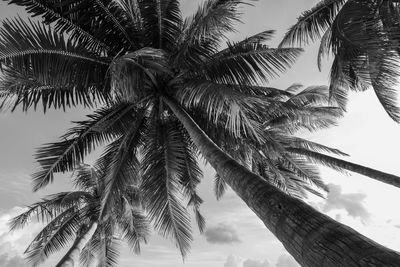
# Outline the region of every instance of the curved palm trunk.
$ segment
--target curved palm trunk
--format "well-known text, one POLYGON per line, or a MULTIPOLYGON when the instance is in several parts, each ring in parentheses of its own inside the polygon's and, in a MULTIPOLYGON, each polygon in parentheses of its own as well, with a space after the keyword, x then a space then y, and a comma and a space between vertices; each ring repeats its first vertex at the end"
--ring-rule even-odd
POLYGON ((202 154, 228 184, 257 215, 271 232, 281 241, 289 253, 303 266, 312 267, 328 266, 332 267, 373 266, 400 266, 400 254, 382 246, 346 226, 335 221, 329 217, 320 213, 302 201, 287 195, 238 163, 218 147, 199 127, 181 107, 173 100, 164 98, 165 103, 169 106, 184 126, 202 154))
POLYGON ((392 185, 396 187, 400 188, 400 177, 387 173, 383 172, 367 167, 340 159, 323 154, 316 152, 303 149, 295 148, 287 148, 287 150, 293 153, 305 156, 310 158, 323 164, 334 165, 340 168, 344 169, 364 175, 381 182, 392 185))
POLYGON ((60 261, 56 266, 57 267, 68 267, 79 266, 79 260, 81 251, 83 248, 93 235, 97 228, 98 224, 94 221, 87 230, 81 235, 77 237, 74 243, 67 253, 66 254, 60 261))

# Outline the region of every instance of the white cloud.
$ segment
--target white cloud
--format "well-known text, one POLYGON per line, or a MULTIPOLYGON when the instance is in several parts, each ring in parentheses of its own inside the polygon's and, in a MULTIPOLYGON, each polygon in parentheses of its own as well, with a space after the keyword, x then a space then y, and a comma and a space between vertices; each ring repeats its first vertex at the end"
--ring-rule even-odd
POLYGON ((255 260, 247 259, 245 262, 244 260, 243 267, 272 267, 272 266, 268 260, 266 260, 263 262, 255 260))
POLYGON ((19 207, 15 207, 7 211, 2 212, 0 215, 0 266, 5 267, 12 267, 25 266, 23 257, 23 253, 28 245, 32 240, 35 235, 42 226, 41 224, 33 222, 27 227, 23 229, 17 230, 10 232, 8 223, 10 219, 23 212, 26 209, 19 207))
POLYGON ((242 265, 243 260, 239 257, 233 255, 229 255, 231 256, 228 256, 226 261, 224 265, 224 267, 241 267, 242 265))
POLYGON ((263 261, 261 261, 249 259, 244 260, 243 258, 233 255, 228 256, 224 265, 224 267, 300 267, 300 266, 294 259, 291 255, 287 254, 282 254, 278 259, 276 265, 271 264, 269 260, 267 259, 263 261))
POLYGON ((300 267, 300 265, 296 262, 292 256, 288 254, 284 254, 279 257, 277 262, 276 267, 300 267))
POLYGON ((343 193, 340 185, 328 184, 330 190, 327 196, 326 202, 323 207, 323 212, 328 212, 337 209, 345 209, 349 215, 355 218, 359 218, 363 221, 370 219, 370 214, 365 207, 363 203, 366 197, 366 195, 362 193, 343 193))
POLYGON ((209 243, 216 244, 229 244, 241 242, 237 233, 233 226, 224 223, 220 223, 215 226, 211 227, 210 227, 206 230, 205 235, 206 239, 209 243))
POLYGON ((24 260, 13 247, 11 243, 7 242, 0 245, 0 266, 5 267, 17 267, 26 265, 24 260))

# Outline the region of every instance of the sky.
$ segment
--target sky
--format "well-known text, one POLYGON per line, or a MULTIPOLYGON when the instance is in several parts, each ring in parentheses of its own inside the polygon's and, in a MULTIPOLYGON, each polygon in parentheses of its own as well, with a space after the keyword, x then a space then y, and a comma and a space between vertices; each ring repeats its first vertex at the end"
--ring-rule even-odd
MULTIPOLYGON (((119 266, 154 267, 160 266, 169 267, 290 267, 299 266, 278 241, 265 227, 262 223, 232 191, 228 191, 222 200, 216 202, 212 189, 214 173, 210 166, 202 164, 204 175, 200 188, 200 194, 205 201, 202 211, 207 221, 207 229, 202 236, 194 227, 194 240, 190 254, 183 262, 174 244, 154 233, 148 243, 142 249, 142 255, 133 255, 127 247, 121 245, 119 266)), ((0 112, 0 267, 24 266, 23 251, 42 226, 36 222, 23 230, 10 233, 7 224, 8 220, 23 211, 23 207, 38 200, 46 194, 68 190, 70 186, 68 176, 57 176, 54 184, 34 195, 30 186, 30 175, 36 168, 33 155, 37 147, 44 143, 55 141, 71 126, 70 122, 82 119, 90 111, 80 108, 63 111, 42 112, 14 113, 0 112)), ((395 188, 355 174, 342 174, 326 168, 321 168, 321 175, 331 190, 325 199, 311 197, 308 201, 313 207, 382 244, 393 249, 400 251, 400 215, 395 204, 400 203, 400 195, 395 188)), ((392 121, 386 114, 371 90, 361 93, 351 93, 347 114, 339 122, 339 126, 314 133, 304 133, 303 137, 341 150, 351 155, 348 160, 400 176, 400 167, 398 153, 400 146, 400 125, 392 121)), ((312 0, 261 0, 243 10, 243 23, 237 26, 237 32, 231 36, 232 40, 237 40, 268 29, 276 29, 276 37, 271 45, 277 45, 287 28, 294 23, 301 12, 313 6, 318 1, 312 0)), ((325 62, 323 71, 319 72, 316 65, 317 45, 310 45, 295 66, 280 78, 272 81, 271 85, 284 89, 294 83, 300 83, 306 85, 323 85, 328 83, 329 61, 325 62)), ((13 16, 18 13, 24 18, 25 12, 0 2, 0 19, 13 16)), ((184 15, 193 13, 201 0, 181 0, 184 15)), ((54 266, 62 252, 51 257, 42 267, 54 266)))

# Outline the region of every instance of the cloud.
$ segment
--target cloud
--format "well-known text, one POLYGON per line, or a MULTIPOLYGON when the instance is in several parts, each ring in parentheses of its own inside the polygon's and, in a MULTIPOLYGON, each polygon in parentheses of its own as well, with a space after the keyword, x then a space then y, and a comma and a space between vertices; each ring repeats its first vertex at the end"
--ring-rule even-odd
POLYGON ((26 266, 23 257, 23 253, 28 245, 32 240, 34 236, 39 230, 42 226, 40 223, 33 222, 26 228, 10 232, 8 223, 10 219, 19 214, 25 210, 25 208, 16 207, 0 213, 0 266, 5 267, 13 267, 26 266))
POLYGON ((300 267, 300 265, 296 262, 292 256, 288 254, 284 254, 279 257, 277 262, 276 267, 300 267))
POLYGON ((225 261, 224 267, 301 267, 294 259, 291 255, 287 254, 284 254, 279 257, 277 262, 276 265, 272 265, 269 260, 266 259, 264 262, 250 259, 244 260, 243 258, 236 256, 232 255, 228 256, 226 262, 225 261))
POLYGON ((25 262, 23 258, 21 256, 17 255, 18 252, 14 249, 12 247, 11 243, 4 243, 0 245, 0 266, 5 267, 12 267, 25 266, 25 262))
POLYGON ((245 261, 244 260, 243 267, 272 267, 272 266, 268 260, 265 260, 264 262, 248 259, 245 261))
POLYGON ((326 202, 323 207, 323 211, 326 212, 337 209, 345 209, 349 215, 355 218, 359 218, 362 220, 366 220, 370 218, 370 213, 366 209, 363 202, 367 195, 360 193, 342 193, 342 189, 340 185, 328 184, 330 190, 327 196, 326 202))
POLYGON ((216 244, 228 244, 237 243, 241 242, 237 233, 233 226, 225 224, 226 223, 220 223, 215 226, 208 228, 205 233, 206 239, 209 243, 216 244))
POLYGON ((241 267, 242 265, 243 260, 240 258, 236 256, 232 255, 231 255, 229 256, 228 256, 226 261, 224 265, 224 267, 241 267))

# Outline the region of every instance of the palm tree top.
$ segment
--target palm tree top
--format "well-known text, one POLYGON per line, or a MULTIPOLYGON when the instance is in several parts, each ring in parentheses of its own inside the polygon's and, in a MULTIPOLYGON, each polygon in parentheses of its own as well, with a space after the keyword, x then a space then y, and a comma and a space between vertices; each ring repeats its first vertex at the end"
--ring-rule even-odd
POLYGON ((297 23, 290 28, 281 42, 281 46, 306 45, 311 41, 321 40, 318 55, 318 65, 320 69, 323 56, 333 53, 334 58, 331 69, 330 80, 330 96, 337 101, 344 110, 346 107, 348 90, 363 91, 371 87, 375 92, 378 99, 390 117, 396 122, 400 122, 400 109, 397 102, 397 95, 398 79, 400 75, 399 37, 400 16, 399 1, 385 0, 374 1, 370 0, 363 1, 359 0, 327 0, 318 2, 313 8, 304 12, 298 19, 297 23))
POLYGON ((101 206, 101 197, 105 190, 105 186, 101 171, 95 167, 82 164, 75 169, 73 177, 74 191, 64 192, 51 195, 27 207, 27 210, 10 221, 10 229, 14 230, 25 227, 34 219, 46 224, 25 251, 28 261, 34 266, 40 264, 55 252, 65 248, 75 239, 80 238, 94 222, 97 226, 95 230, 80 254, 81 263, 87 266, 96 259, 103 266, 116 266, 120 241, 126 241, 131 247, 134 252, 139 253, 141 243, 146 242, 149 232, 149 226, 142 208, 142 200, 136 186, 132 185, 127 187, 120 195, 119 200, 107 216, 99 217, 99 210, 101 206))
POLYGON ((143 193, 147 212, 156 229, 163 235, 174 240, 183 255, 187 255, 192 237, 187 207, 192 207, 199 227, 203 231, 205 223, 199 209, 202 201, 196 189, 202 175, 196 159, 199 153, 192 139, 167 103, 175 103, 187 111, 201 128, 234 157, 244 162, 249 153, 237 153, 245 143, 248 151, 254 151, 256 172, 287 192, 300 197, 307 191, 313 192, 312 185, 324 188, 316 170, 303 159, 285 152, 285 147, 290 144, 318 149, 328 148, 289 136, 300 129, 314 130, 334 125, 336 119, 341 113, 339 109, 327 105, 326 87, 312 87, 300 93, 295 92, 298 86, 291 87, 287 91, 265 86, 269 80, 279 75, 292 65, 302 50, 298 48, 272 48, 265 44, 272 38, 273 31, 264 31, 237 42, 225 42, 226 36, 240 19, 240 8, 245 2, 234 0, 206 0, 193 15, 183 19, 177 0, 162 1, 150 0, 121 1, 104 0, 71 2, 67 1, 56 2, 40 0, 13 0, 8 2, 25 7, 31 15, 41 17, 43 21, 25 21, 19 18, 5 20, 0 31, 0 62, 3 69, 0 91, 3 107, 30 109, 42 104, 44 108, 64 108, 78 104, 92 106, 98 103, 103 105, 85 120, 78 122, 57 142, 44 145, 35 155, 41 169, 33 175, 35 191, 54 181, 54 173, 73 171, 94 148, 106 145, 104 151, 98 162, 98 168, 102 171, 105 189, 101 197, 99 216, 107 216, 128 184, 139 184, 143 193))

